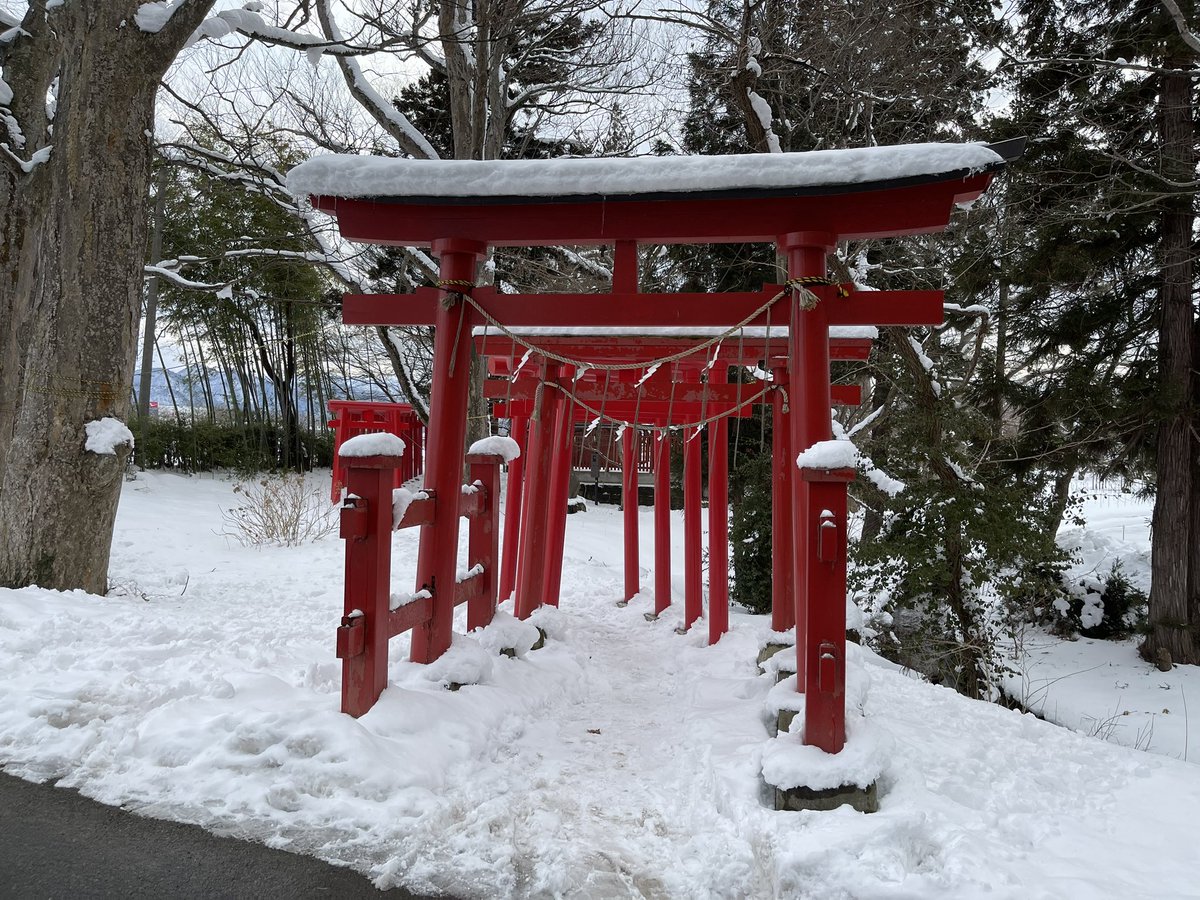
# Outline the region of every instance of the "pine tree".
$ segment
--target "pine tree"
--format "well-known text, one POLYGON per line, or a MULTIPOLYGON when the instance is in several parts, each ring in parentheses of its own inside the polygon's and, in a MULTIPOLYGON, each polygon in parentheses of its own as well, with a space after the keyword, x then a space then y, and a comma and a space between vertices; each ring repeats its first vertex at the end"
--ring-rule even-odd
MULTIPOLYGON (((1132 3, 1024 0, 1023 53, 1048 62, 1017 67, 1017 116, 1040 131, 1032 162, 1046 175, 1042 187, 1027 189, 1027 220, 1035 238, 1014 269, 1014 294, 1038 332, 1027 338, 1041 363, 1063 348, 1056 408, 1068 423, 1062 443, 1084 447, 1091 427, 1090 456, 1115 469, 1136 473, 1152 456, 1156 485, 1150 606, 1151 632, 1142 650, 1150 658, 1166 657, 1177 662, 1200 663, 1200 482, 1196 481, 1200 450, 1196 437, 1195 314, 1191 247, 1195 224, 1194 189, 1197 157, 1193 134, 1195 57, 1162 4, 1153 0, 1132 3), (1073 396, 1115 395, 1118 401, 1108 409, 1070 401, 1073 396)), ((1180 3, 1182 15, 1194 21, 1194 3, 1180 3)))

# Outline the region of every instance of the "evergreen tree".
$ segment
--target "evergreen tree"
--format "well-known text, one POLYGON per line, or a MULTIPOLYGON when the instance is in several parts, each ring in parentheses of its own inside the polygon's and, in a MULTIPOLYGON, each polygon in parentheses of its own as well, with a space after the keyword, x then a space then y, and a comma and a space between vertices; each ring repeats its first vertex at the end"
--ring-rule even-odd
MULTIPOLYGON (((1200 663, 1200 491, 1196 412, 1194 281, 1191 259, 1195 221, 1194 190, 1197 156, 1193 137, 1195 52, 1187 46, 1167 10, 1158 1, 1084 3, 1077 0, 1024 0, 1020 52, 1044 63, 1016 65, 1014 121, 1037 135, 1017 209, 1032 240, 1015 254, 1011 271, 1014 303, 1033 366, 1044 373, 1040 411, 1028 418, 1055 454, 1135 475, 1153 465, 1156 484, 1149 637, 1142 651, 1149 657, 1200 663)), ((1194 21, 1194 3, 1179 4, 1187 21, 1194 21)))

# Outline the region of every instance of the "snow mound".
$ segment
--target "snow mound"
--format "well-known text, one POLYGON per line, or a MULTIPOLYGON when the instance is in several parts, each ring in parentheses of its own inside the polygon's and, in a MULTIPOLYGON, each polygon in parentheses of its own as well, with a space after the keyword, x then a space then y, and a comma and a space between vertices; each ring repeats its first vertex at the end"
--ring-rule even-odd
POLYGON ((527 621, 523 621, 504 611, 497 611, 491 623, 474 634, 481 647, 490 652, 496 654, 505 649, 514 649, 518 658, 524 657, 538 640, 540 636, 537 627, 527 621))
POLYGON ((85 424, 86 439, 85 444, 85 451, 91 452, 102 455, 116 455, 116 447, 127 444, 131 449, 134 445, 134 436, 125 424, 118 419, 108 417, 91 421, 85 424))
POLYGON ((762 754, 763 778, 767 784, 785 790, 803 786, 817 791, 851 785, 866 788, 878 781, 885 770, 894 742, 879 726, 859 715, 846 715, 846 745, 838 754, 829 754, 819 748, 803 744, 803 712, 793 720, 790 732, 779 735, 768 742, 762 754))
POLYGON ((418 668, 417 677, 447 687, 453 684, 464 685, 474 685, 486 683, 492 677, 494 662, 494 656, 486 650, 478 640, 459 634, 454 634, 450 649, 434 662, 418 668))

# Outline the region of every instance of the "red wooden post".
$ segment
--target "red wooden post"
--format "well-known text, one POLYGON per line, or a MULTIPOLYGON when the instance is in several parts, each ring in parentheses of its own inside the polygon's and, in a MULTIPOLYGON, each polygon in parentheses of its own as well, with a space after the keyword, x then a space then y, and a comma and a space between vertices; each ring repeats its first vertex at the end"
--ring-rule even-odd
MULTIPOLYGON (((526 495, 523 502, 518 559, 515 611, 518 618, 525 619, 544 602, 545 570, 542 559, 546 549, 546 515, 549 503, 553 456, 553 436, 555 420, 555 389, 546 387, 536 399, 530 422, 526 471, 526 495)), ((558 377, 559 365, 543 363, 541 367, 542 380, 553 380, 558 377)))
POLYGON ((729 553, 728 530, 728 419, 720 418, 708 425, 709 454, 709 644, 715 644, 729 628, 729 590, 728 573, 729 553))
MULTIPOLYGON (((835 610, 823 608, 810 620, 810 614, 818 598, 829 603, 831 569, 812 565, 817 537, 816 516, 824 507, 814 507, 809 481, 792 474, 793 566, 796 591, 797 683, 804 686, 806 713, 805 744, 840 748, 844 743, 845 588, 835 610), (821 668, 808 669, 813 647, 820 647, 821 668), (840 715, 831 711, 839 702, 843 708, 840 715), (832 627, 840 616, 841 628, 832 627)), ((794 465, 797 455, 817 442, 832 438, 827 309, 829 301, 819 302, 813 310, 804 309, 804 291, 792 291, 789 351, 789 377, 791 410, 789 463, 794 465)), ((830 235, 816 232, 799 232, 785 235, 780 242, 787 252, 789 277, 826 275, 825 258, 836 242, 830 235)), ((828 296, 831 289, 817 288, 818 294, 828 296)), ((844 556, 840 564, 844 579, 844 556)))
MULTIPOLYGON (((439 303, 436 309, 429 434, 427 438, 424 487, 436 497, 436 512, 433 523, 421 527, 415 587, 432 592, 433 613, 429 620, 413 630, 411 659, 425 664, 438 658, 450 647, 455 597, 462 463, 464 457, 470 366, 470 332, 466 328, 466 303, 461 300, 451 305, 439 303)), ((440 257, 439 277, 443 281, 474 283, 477 260, 487 249, 484 243, 460 239, 434 240, 432 251, 440 257)))
POLYGON ((392 492, 395 468, 402 462, 400 457, 378 456, 374 457, 343 458, 343 470, 346 479, 347 499, 341 510, 340 536, 346 540, 344 615, 337 634, 337 655, 342 661, 341 711, 356 717, 368 712, 387 684, 391 560, 392 492))
POLYGON ((494 616, 498 601, 500 467, 502 458, 492 455, 468 454, 469 474, 472 485, 484 493, 485 512, 469 520, 468 572, 478 564, 484 571, 472 577, 485 579, 485 588, 468 600, 467 629, 471 630, 489 625, 494 616))
MULTIPOLYGON (((547 570, 546 577, 545 602, 555 607, 559 606, 562 570, 564 560, 567 507, 573 460, 575 426, 573 404, 563 395, 556 391, 559 395, 558 407, 555 421, 554 450, 550 500, 548 511, 548 542, 544 550, 547 570)), ((564 367, 563 376, 568 379, 574 374, 574 367, 564 367)))
POLYGON ((772 629, 778 632, 788 631, 795 623, 796 596, 794 590, 792 547, 792 491, 791 480, 796 458, 788 452, 791 445, 789 405, 785 403, 784 390, 788 390, 786 368, 779 367, 772 370, 774 383, 784 389, 772 392, 772 545, 772 629))
POLYGON ((622 489, 624 556, 624 601, 627 602, 640 591, 638 513, 639 482, 637 465, 639 436, 635 426, 626 426, 622 436, 622 489))
POLYGON ((663 427, 655 437, 654 484, 654 520, 655 616, 660 614, 671 605, 670 517, 670 449, 671 439, 669 429, 663 427))
POLYGON ((805 743, 816 746, 829 753, 838 753, 845 745, 845 652, 847 486, 854 476, 853 470, 820 470, 804 469, 797 473, 809 486, 809 531, 813 536, 808 545, 810 599, 808 629, 810 637, 806 649, 808 674, 805 692, 805 743))
POLYGON ((702 512, 701 437, 699 433, 684 434, 684 552, 685 608, 683 627, 686 631, 702 614, 702 512))
POLYGON ((528 448, 528 418, 521 416, 515 416, 511 418, 510 435, 518 444, 521 454, 508 465, 507 492, 502 551, 502 559, 498 590, 499 600, 507 600, 513 593, 516 582, 517 551, 519 542, 526 456, 528 448))

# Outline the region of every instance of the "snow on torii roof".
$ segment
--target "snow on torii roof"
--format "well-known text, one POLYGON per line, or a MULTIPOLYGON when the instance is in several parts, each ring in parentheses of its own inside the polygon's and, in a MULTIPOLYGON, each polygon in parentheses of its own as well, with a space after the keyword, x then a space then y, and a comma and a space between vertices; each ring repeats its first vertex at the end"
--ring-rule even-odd
POLYGON ((321 156, 295 167, 287 177, 290 191, 311 197, 315 207, 336 216, 342 236, 349 240, 398 246, 429 246, 443 240, 464 240, 494 246, 589 245, 628 241, 647 243, 729 243, 771 241, 791 232, 819 232, 834 240, 886 237, 944 230, 955 205, 973 201, 986 190, 995 173, 1022 154, 1024 138, 996 144, 919 144, 782 154, 531 160, 418 160, 356 156, 321 156))
POLYGON ((1021 151, 1007 142, 998 145, 928 143, 777 154, 743 154, 719 156, 649 156, 625 158, 567 158, 544 160, 420 160, 357 155, 319 156, 293 168, 286 179, 289 190, 299 196, 355 198, 398 203, 506 203, 663 198, 686 193, 694 199, 728 196, 784 196, 815 195, 901 186, 928 180, 930 176, 965 176, 998 169, 1021 151))

